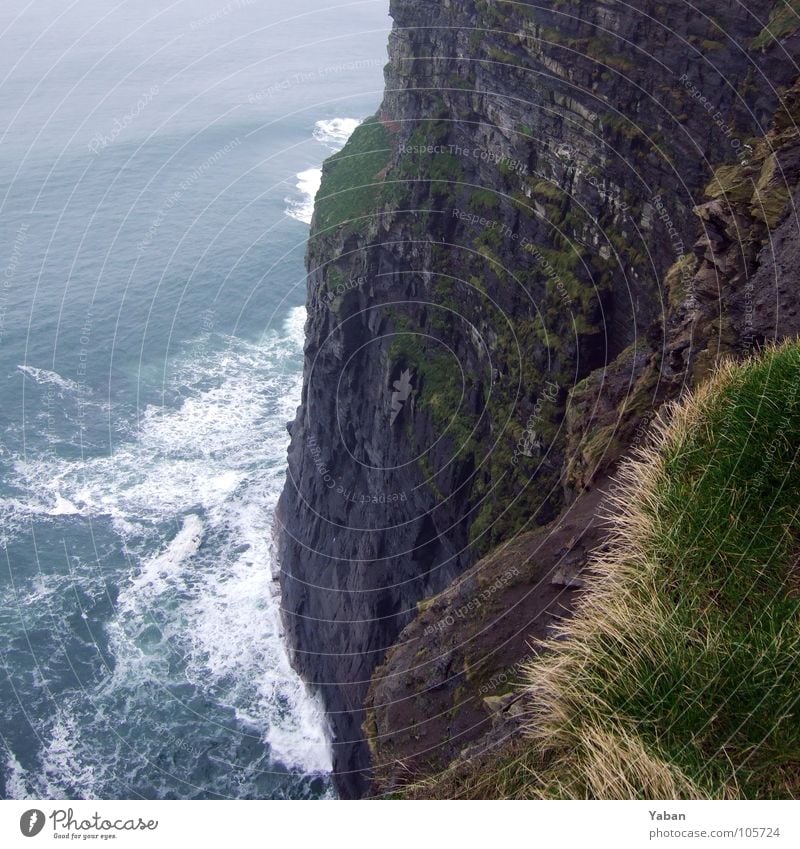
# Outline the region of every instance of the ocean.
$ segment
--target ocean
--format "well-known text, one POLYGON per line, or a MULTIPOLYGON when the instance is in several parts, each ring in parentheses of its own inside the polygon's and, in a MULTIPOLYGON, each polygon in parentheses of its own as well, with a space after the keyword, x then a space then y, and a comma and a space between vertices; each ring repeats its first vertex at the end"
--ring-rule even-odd
POLYGON ((303 0, 289 5, 273 0, 140 0, 105 4, 97 0, 4 0, 0 12, 0 475, 0 792, 3 798, 318 798, 332 795, 329 751, 320 706, 291 669, 282 639, 271 530, 274 508, 285 477, 286 426, 300 400, 305 292, 304 249, 322 162, 381 101, 389 19, 386 0, 337 3, 303 0))

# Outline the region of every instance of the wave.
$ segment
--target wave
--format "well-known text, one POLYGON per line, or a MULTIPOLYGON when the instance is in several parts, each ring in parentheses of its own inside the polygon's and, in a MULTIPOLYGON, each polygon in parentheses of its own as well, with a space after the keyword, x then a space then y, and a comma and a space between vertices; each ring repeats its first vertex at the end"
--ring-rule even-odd
MULTIPOLYGON (((54 456, 15 462, 13 485, 23 494, 12 503, 14 514, 51 522, 88 521, 110 525, 125 556, 118 559, 116 576, 104 571, 101 578, 119 586, 114 608, 104 627, 111 664, 92 689, 63 701, 40 749, 36 789, 48 797, 109 795, 131 762, 153 781, 149 764, 168 743, 140 726, 154 723, 154 711, 180 712, 184 706, 171 695, 190 685, 219 710, 229 710, 243 730, 233 733, 260 739, 266 762, 258 764, 256 777, 278 766, 313 776, 330 773, 331 761, 323 710, 291 667, 283 640, 277 586, 272 575, 278 569, 271 535, 274 511, 285 477, 286 425, 300 401, 303 334, 306 313, 303 307, 292 310, 280 330, 267 333, 259 344, 217 335, 213 346, 206 340, 174 366, 169 380, 187 396, 178 407, 148 406, 137 425, 111 455, 78 460, 54 456), (126 716, 140 747, 134 751, 117 743, 113 753, 88 759, 89 740, 115 735, 126 716)), ((177 728, 171 747, 195 758, 198 774, 208 768, 202 735, 194 750, 187 745, 185 731, 177 728)), ((41 587, 23 588, 42 611, 49 611, 50 597, 42 600, 41 587)), ((73 570, 87 588, 92 571, 86 565, 73 570)), ((13 781, 23 790, 21 772, 13 781)), ((217 787, 228 786, 220 775, 217 787)), ((64 593, 53 593, 55 604, 64 593)))
POLYGON ((333 118, 335 119, 317 121, 313 133, 313 137, 318 141, 335 149, 341 149, 355 130, 362 122, 360 119, 348 118, 333 118))
POLYGON ((287 440, 285 425, 298 403, 301 380, 299 357, 302 349, 305 308, 292 309, 280 331, 268 333, 260 345, 233 338, 220 339, 221 349, 213 351, 203 348, 174 366, 169 386, 180 387, 187 396, 178 407, 148 406, 127 440, 114 447, 114 454, 69 461, 54 455, 15 459, 10 484, 26 495, 0 500, 0 519, 54 517, 77 513, 90 517, 111 517, 119 533, 126 538, 145 534, 166 517, 181 517, 195 510, 213 510, 232 496, 254 466, 268 464, 282 471, 287 440))
POLYGON ((161 552, 144 560, 138 572, 131 579, 127 588, 120 593, 117 606, 117 617, 122 616, 133 611, 138 612, 145 606, 152 603, 169 588, 170 584, 180 577, 182 569, 191 568, 191 559, 199 552, 204 530, 204 524, 199 516, 191 514, 183 518, 183 524, 180 530, 161 552))
POLYGON ((6 756, 6 766, 5 789, 4 798, 8 799, 21 800, 31 798, 32 794, 28 786, 27 774, 13 754, 9 751, 6 756))
POLYGON ((90 391, 88 387, 83 387, 76 382, 62 376, 55 372, 23 364, 19 364, 16 368, 26 376, 34 380, 37 384, 44 385, 54 385, 64 391, 79 391, 81 390, 90 391))
POLYGON ((97 798, 99 789, 98 774, 101 768, 84 748, 77 718, 67 708, 60 708, 56 715, 50 731, 49 738, 43 746, 41 754, 41 769, 35 780, 39 798, 61 799, 73 797, 77 795, 87 798, 97 798))
POLYGON ((296 185, 297 190, 302 196, 302 200, 298 201, 287 199, 288 203, 286 214, 292 218, 306 224, 311 224, 314 208, 315 199, 320 187, 322 178, 322 169, 312 168, 297 174, 298 181, 296 185))

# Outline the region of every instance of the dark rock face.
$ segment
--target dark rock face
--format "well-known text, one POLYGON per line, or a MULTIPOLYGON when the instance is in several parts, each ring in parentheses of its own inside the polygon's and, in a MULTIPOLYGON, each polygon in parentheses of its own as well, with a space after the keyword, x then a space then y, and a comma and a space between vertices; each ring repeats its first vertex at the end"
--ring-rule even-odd
POLYGON ((608 480, 574 500, 551 524, 520 535, 476 563, 438 596, 422 604, 419 615, 406 627, 375 672, 367 698, 367 734, 372 755, 373 793, 389 793, 422 776, 441 772, 477 739, 484 748, 501 742, 508 734, 519 732, 522 716, 513 709, 522 707, 515 699, 514 687, 521 682, 524 666, 532 661, 540 641, 550 636, 553 625, 572 613, 577 595, 591 579, 585 568, 590 553, 603 544, 608 528, 601 518, 602 506, 608 504, 608 480))
MULTIPOLYGON (((344 797, 368 792, 370 759, 363 731, 364 701, 373 671, 417 611, 417 603, 440 592, 497 543, 552 520, 591 475, 572 455, 582 427, 569 407, 575 383, 626 362, 634 379, 661 381, 653 354, 673 346, 680 321, 661 283, 676 260, 693 255, 697 205, 716 165, 749 157, 747 139, 764 136, 778 102, 777 87, 792 81, 796 35, 764 50, 753 47, 773 3, 702 2, 694 11, 681 0, 533 5, 454 0, 447 3, 394 0, 385 98, 376 120, 359 128, 344 151, 326 164, 307 256, 309 312, 303 396, 292 430, 287 483, 278 510, 284 617, 296 667, 321 692, 332 724, 337 786, 344 797)), ((694 359, 675 354, 668 389, 651 395, 661 401, 695 368, 694 359)), ((706 238, 723 247, 709 211, 706 238)))

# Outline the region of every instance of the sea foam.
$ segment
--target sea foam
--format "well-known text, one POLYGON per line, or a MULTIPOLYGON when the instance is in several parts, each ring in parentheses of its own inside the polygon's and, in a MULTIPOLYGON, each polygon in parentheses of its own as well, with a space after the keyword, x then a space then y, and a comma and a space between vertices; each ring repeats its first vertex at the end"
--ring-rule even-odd
MULTIPOLYGON (((167 703, 187 682, 221 709, 232 710, 245 734, 261 740, 272 764, 314 776, 330 772, 331 762, 323 710, 291 667, 283 640, 272 532, 273 513, 285 478, 286 426, 300 400, 304 307, 291 310, 283 326, 255 343, 229 337, 218 337, 215 349, 201 346, 174 365, 170 380, 188 395, 177 407, 149 406, 112 454, 71 460, 55 456, 16 461, 14 486, 23 494, 12 504, 15 513, 53 521, 111 522, 124 555, 119 576, 104 572, 101 580, 119 584, 113 615, 105 626, 111 665, 101 681, 62 704, 40 746, 40 769, 26 783, 45 796, 66 796, 80 786, 87 795, 103 795, 105 782, 125 773, 125 760, 138 758, 147 770, 148 750, 132 751, 121 744, 113 760, 86 758, 91 730, 86 711, 108 732, 108 720, 121 702, 132 723, 149 714, 144 699, 162 690, 167 703)), ((24 793, 24 775, 9 768, 6 781, 24 793)), ((93 574, 86 564, 70 576, 88 586, 93 574)), ((184 751, 201 752, 204 742, 190 743, 183 739, 184 751)), ((40 585, 23 590, 43 602, 40 585)), ((188 736, 176 728, 175 740, 188 736)))

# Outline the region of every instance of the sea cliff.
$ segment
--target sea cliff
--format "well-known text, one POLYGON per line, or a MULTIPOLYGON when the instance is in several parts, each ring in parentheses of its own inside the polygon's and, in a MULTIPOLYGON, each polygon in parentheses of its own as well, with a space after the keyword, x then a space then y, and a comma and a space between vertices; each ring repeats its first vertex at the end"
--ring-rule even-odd
POLYGON ((286 485, 278 509, 283 615, 294 664, 324 700, 332 729, 336 783, 345 798, 391 789, 406 779, 438 768, 501 733, 513 704, 497 681, 531 656, 531 642, 572 611, 572 594, 591 582, 581 571, 588 551, 604 542, 600 521, 608 477, 662 405, 702 379, 722 354, 742 355, 799 329, 797 289, 775 271, 793 267, 798 245, 793 203, 800 157, 795 124, 798 35, 781 2, 734 2, 508 2, 394 0, 384 103, 324 167, 307 253, 308 285, 304 388, 291 436, 286 485))

